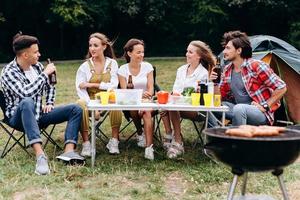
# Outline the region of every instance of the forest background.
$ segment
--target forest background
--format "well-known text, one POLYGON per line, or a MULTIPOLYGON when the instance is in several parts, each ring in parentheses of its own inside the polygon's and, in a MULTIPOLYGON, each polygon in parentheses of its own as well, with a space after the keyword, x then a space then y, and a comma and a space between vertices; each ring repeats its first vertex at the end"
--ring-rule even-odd
POLYGON ((115 40, 114 46, 118 57, 122 56, 122 48, 127 40, 133 37, 143 39, 146 44, 146 57, 160 56, 184 56, 187 44, 192 40, 201 40, 209 44, 216 55, 222 50, 220 43, 224 32, 232 30, 246 31, 248 35, 265 34, 278 37, 290 43, 299 49, 300 43, 300 0, 294 0, 20 0, 0 0, 0 63, 8 62, 14 57, 11 46, 12 38, 18 31, 39 37, 42 56, 41 60, 50 57, 55 60, 83 59, 86 53, 88 36, 94 32, 101 32, 106 34, 111 40, 115 40))

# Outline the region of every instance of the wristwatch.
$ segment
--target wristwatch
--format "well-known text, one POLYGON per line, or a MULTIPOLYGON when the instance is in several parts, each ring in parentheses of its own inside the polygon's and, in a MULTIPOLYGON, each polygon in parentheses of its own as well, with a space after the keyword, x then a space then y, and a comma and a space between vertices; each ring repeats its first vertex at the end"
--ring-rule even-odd
POLYGON ((263 108, 267 111, 271 110, 270 109, 268 104, 266 102, 264 105, 263 103, 263 108))

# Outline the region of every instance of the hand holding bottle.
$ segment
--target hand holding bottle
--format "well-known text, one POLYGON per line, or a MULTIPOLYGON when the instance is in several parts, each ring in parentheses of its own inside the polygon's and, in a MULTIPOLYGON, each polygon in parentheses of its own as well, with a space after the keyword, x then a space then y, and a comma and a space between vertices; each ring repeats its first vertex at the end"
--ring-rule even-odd
POLYGON ((49 58, 47 59, 48 65, 47 64, 46 69, 44 71, 47 75, 48 73, 49 79, 50 84, 55 85, 57 83, 56 72, 56 68, 52 62, 51 64, 51 60, 49 58), (47 70, 49 67, 49 71, 47 70))
POLYGON ((56 71, 56 68, 54 64, 52 63, 51 62, 49 58, 47 61, 47 65, 45 69, 44 68, 44 72, 48 75, 49 75, 56 71))
POLYGON ((220 83, 221 75, 221 71, 220 60, 220 56, 219 58, 218 56, 216 65, 212 70, 210 76, 210 78, 209 79, 215 83, 220 83))

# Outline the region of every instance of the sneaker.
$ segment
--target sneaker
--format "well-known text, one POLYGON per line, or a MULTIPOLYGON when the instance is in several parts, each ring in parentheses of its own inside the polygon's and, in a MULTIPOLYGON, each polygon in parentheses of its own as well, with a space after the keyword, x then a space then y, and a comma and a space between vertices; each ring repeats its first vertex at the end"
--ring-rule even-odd
POLYGON ((147 159, 152 160, 154 160, 154 153, 153 144, 149 145, 151 146, 145 148, 145 153, 144 157, 147 159))
POLYGON ((45 175, 50 174, 50 170, 48 165, 47 156, 46 158, 45 154, 40 154, 37 158, 36 166, 35 171, 36 174, 39 175, 45 175))
POLYGON ((91 157, 91 153, 92 155, 91 151, 92 147, 91 148, 91 144, 88 140, 86 143, 85 141, 82 145, 81 157, 82 156, 87 157, 91 157))
POLYGON ((71 152, 66 152, 56 157, 57 159, 65 162, 72 165, 79 164, 84 164, 85 162, 85 158, 81 156, 76 152, 74 151, 69 151, 71 152))
POLYGON ((176 158, 181 155, 183 155, 184 151, 183 143, 180 144, 174 141, 171 145, 167 152, 167 154, 168 158, 172 159, 176 158))
POLYGON ((118 154, 120 153, 119 150, 118 146, 119 142, 117 139, 113 138, 111 138, 106 146, 106 147, 109 151, 110 154, 118 154))
POLYGON ((171 145, 173 140, 174 140, 174 136, 173 131, 172 133, 166 134, 164 138, 163 147, 166 151, 167 150, 169 149, 171 145))
POLYGON ((137 135, 137 145, 140 147, 145 147, 146 146, 146 142, 144 133, 140 134, 142 135, 137 135))

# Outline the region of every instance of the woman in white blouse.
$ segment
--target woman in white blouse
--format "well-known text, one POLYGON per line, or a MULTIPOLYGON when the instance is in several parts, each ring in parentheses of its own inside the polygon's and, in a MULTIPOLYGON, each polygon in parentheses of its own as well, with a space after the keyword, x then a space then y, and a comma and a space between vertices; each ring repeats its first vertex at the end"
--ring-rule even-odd
MULTIPOLYGON (((76 75, 76 87, 77 93, 80 99, 78 102, 83 109, 83 118, 81 126, 81 132, 83 140, 83 147, 81 155, 86 156, 91 156, 91 145, 89 141, 88 135, 89 125, 89 113, 86 106, 86 103, 95 98, 95 94, 100 91, 105 91, 109 89, 117 88, 118 84, 118 75, 117 77, 118 66, 117 62, 112 58, 116 58, 115 57, 112 45, 104 34, 100 33, 92 33, 89 38, 89 47, 87 57, 87 59, 79 68, 76 75)), ((122 115, 121 111, 110 111, 110 119, 112 130, 112 138, 106 146, 111 154, 119 154, 119 150, 118 146, 119 142, 118 138, 119 134, 119 130, 122 120, 122 115)), ((100 118, 100 112, 96 113, 96 118, 100 118)))
MULTIPOLYGON (((121 88, 126 89, 128 81, 129 75, 131 75, 133 84, 135 89, 143 89, 143 99, 151 99, 154 91, 153 66, 149 63, 144 61, 144 41, 136 39, 131 39, 124 45, 124 56, 127 62, 127 63, 121 66, 118 71, 119 79, 120 84, 121 88)), ((153 140, 153 124, 152 120, 151 111, 130 111, 130 117, 132 118, 137 129, 138 136, 137 137, 138 146, 145 147, 145 158, 152 160, 154 159, 153 140), (144 131, 141 124, 141 118, 143 119, 144 125, 144 131)))
MULTIPOLYGON (((208 80, 208 71, 214 67, 216 63, 216 59, 208 45, 201 41, 191 41, 187 48, 186 57, 186 64, 178 68, 175 82, 173 86, 173 95, 181 95, 184 88, 189 87, 193 87, 196 89, 197 85, 197 81, 208 80)), ((170 111, 169 116, 173 126, 173 132, 170 125, 164 127, 170 127, 166 129, 166 134, 165 138, 164 145, 167 149, 167 156, 170 158, 175 158, 180 155, 184 153, 184 149, 181 134, 180 117, 185 118, 192 119, 192 120, 197 118, 199 113, 190 111, 170 111)))

